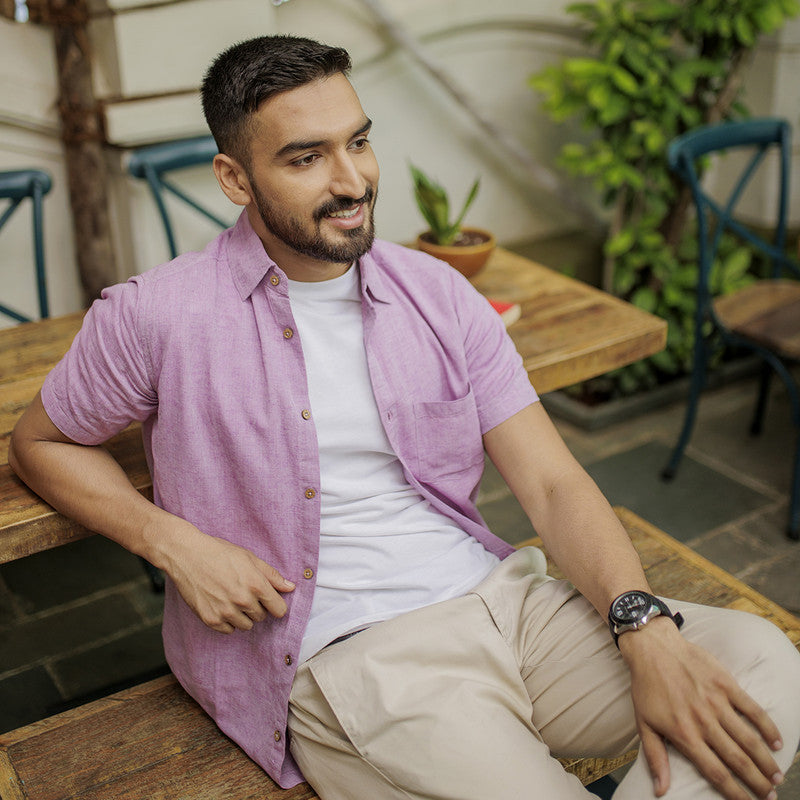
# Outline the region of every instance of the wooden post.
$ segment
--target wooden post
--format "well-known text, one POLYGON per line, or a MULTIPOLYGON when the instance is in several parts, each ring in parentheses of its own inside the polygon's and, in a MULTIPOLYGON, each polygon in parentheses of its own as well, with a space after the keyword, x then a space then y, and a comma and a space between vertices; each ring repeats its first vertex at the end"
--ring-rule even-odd
POLYGON ((88 12, 86 0, 41 0, 28 3, 33 15, 53 27, 59 80, 59 109, 62 125, 62 138, 64 143, 77 258, 81 282, 89 301, 95 299, 103 288, 118 281, 110 229, 108 205, 108 174, 103 150, 104 138, 102 116, 94 97, 91 76, 91 55, 87 30, 88 12))

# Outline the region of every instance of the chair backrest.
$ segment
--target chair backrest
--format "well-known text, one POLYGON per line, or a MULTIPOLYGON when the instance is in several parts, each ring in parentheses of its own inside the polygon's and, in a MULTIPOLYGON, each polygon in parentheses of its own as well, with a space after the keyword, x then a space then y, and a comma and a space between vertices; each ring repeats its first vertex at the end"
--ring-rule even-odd
MULTIPOLYGON (((0 217, 0 230, 4 226, 25 198, 31 198, 33 207, 32 222, 34 254, 39 311, 41 318, 49 317, 49 307, 46 287, 43 230, 43 198, 52 188, 52 178, 46 173, 38 169, 15 170, 0 173, 0 197, 10 201, 0 217)), ((30 322, 31 318, 0 303, 0 313, 20 322, 30 322)))
POLYGON ((173 224, 165 201, 164 192, 169 192, 205 217, 224 229, 230 225, 185 192, 165 176, 169 173, 202 164, 210 164, 218 151, 212 136, 205 136, 174 141, 142 148, 134 151, 128 165, 128 170, 134 177, 145 180, 149 186, 164 226, 171 257, 176 257, 178 253, 173 224))
POLYGON ((772 265, 772 277, 779 277, 786 268, 798 275, 798 267, 785 252, 791 146, 791 127, 785 120, 774 118, 761 118, 704 126, 677 137, 668 146, 667 157, 670 167, 691 189, 697 213, 699 243, 700 293, 699 302, 702 307, 709 302, 711 270, 723 235, 727 230, 733 232, 767 257, 772 265), (779 184, 774 234, 771 241, 734 216, 736 207, 752 177, 771 148, 777 152, 779 160, 779 184), (698 162, 704 157, 717 152, 745 148, 753 151, 752 157, 746 162, 726 201, 720 202, 711 197, 703 187, 698 162))

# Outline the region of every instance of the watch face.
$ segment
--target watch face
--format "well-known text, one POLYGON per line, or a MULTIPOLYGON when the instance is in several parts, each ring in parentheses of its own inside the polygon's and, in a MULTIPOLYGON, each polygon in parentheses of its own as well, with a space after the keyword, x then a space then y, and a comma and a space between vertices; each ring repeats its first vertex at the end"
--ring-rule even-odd
POLYGON ((630 591, 617 598, 611 608, 611 614, 614 619, 622 623, 626 623, 640 619, 652 605, 649 595, 640 591, 630 591))

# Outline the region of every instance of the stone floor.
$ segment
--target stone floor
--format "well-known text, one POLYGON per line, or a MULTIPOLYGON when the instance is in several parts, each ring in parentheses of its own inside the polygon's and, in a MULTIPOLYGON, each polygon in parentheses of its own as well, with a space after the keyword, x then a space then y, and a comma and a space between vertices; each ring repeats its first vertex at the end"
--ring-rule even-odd
MULTIPOLYGON (((800 614, 800 546, 785 537, 790 469, 795 438, 785 399, 778 386, 771 397, 767 429, 757 440, 746 433, 755 388, 749 379, 706 394, 695 434, 675 480, 667 485, 657 477, 683 418, 681 403, 592 432, 556 420, 566 441, 612 502, 627 506, 790 610, 800 614)), ((109 541, 96 537, 0 567, 0 730, 7 730, 165 670, 159 632, 161 597, 152 593, 139 561, 109 541)), ((490 525, 512 544, 533 535, 529 523, 497 474, 490 467, 483 483, 480 506, 490 525)), ((795 766, 779 796, 784 800, 800 800, 800 765, 795 766)))

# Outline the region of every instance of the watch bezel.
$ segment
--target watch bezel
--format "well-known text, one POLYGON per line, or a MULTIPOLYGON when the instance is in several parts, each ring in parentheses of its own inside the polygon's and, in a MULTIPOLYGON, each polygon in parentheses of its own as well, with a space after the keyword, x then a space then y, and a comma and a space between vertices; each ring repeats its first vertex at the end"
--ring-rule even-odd
POLYGON ((609 618, 612 623, 619 626, 628 625, 644 624, 652 617, 663 613, 657 598, 650 594, 642 590, 631 590, 621 594, 612 602, 609 613, 609 618), (634 596, 639 596, 647 603, 642 605, 642 611, 639 613, 634 613, 627 609, 624 615, 618 611, 619 606, 625 601, 634 596))
POLYGON ((639 630, 652 619, 658 616, 665 616, 673 621, 680 630, 684 620, 680 613, 673 614, 665 603, 655 596, 642 590, 629 590, 619 595, 613 600, 609 609, 608 619, 609 625, 615 644, 619 646, 618 637, 623 633, 639 630), (649 604, 640 614, 623 616, 616 611, 623 600, 633 595, 641 595, 649 604))

